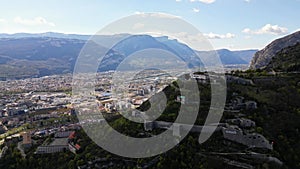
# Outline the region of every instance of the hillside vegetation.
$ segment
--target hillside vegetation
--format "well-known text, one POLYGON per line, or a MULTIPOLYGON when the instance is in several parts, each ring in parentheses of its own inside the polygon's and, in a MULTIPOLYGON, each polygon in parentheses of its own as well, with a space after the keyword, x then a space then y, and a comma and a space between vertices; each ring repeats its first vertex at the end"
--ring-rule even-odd
POLYGON ((296 45, 288 47, 283 49, 275 55, 268 66, 266 68, 268 71, 273 70, 277 72, 299 72, 300 70, 300 43, 297 43, 296 45))

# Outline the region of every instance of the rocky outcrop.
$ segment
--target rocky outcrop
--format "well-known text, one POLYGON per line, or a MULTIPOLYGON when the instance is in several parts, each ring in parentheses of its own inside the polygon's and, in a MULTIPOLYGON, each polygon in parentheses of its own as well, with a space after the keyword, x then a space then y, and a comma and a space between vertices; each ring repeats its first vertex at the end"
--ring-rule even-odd
POLYGON ((283 49, 275 55, 271 61, 266 67, 265 69, 270 72, 270 71, 274 72, 300 72, 300 43, 295 44, 297 45, 287 47, 283 49))
POLYGON ((300 42, 300 31, 294 33, 284 37, 276 40, 271 43, 262 50, 258 51, 254 56, 254 57, 251 62, 250 67, 250 69, 261 69, 268 65, 274 56, 280 51, 284 48, 295 45, 298 42, 300 42))

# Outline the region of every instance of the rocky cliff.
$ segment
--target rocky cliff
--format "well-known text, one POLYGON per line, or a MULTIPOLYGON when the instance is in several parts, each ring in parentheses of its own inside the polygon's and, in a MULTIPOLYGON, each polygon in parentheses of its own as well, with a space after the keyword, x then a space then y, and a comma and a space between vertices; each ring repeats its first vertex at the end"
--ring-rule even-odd
POLYGON ((250 65, 250 69, 261 69, 268 65, 274 56, 280 51, 284 48, 295 45, 298 42, 300 42, 300 31, 294 33, 284 37, 276 40, 271 43, 263 49, 257 52, 252 60, 250 65))

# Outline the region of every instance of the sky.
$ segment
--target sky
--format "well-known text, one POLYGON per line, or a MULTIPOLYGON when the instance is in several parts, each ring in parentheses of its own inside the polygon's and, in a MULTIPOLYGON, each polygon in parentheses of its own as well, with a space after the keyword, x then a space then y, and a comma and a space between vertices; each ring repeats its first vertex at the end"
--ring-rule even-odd
POLYGON ((300 29, 300 0, 42 0, 28 0, 24 1, 18 0, 12 0, 8 1, 0 0, 0 33, 17 33, 22 32, 31 33, 54 32, 84 34, 94 34, 107 25, 121 18, 138 13, 158 12, 177 16, 191 24, 201 31, 206 38, 208 38, 214 48, 217 49, 225 48, 233 50, 256 49, 261 49, 274 40, 294 32, 300 29))

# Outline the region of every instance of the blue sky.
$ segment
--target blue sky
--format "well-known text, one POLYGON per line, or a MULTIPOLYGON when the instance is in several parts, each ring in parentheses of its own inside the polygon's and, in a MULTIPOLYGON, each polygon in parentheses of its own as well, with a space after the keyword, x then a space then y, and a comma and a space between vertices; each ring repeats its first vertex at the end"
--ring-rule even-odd
POLYGON ((178 16, 197 27, 211 42, 215 49, 226 48, 234 50, 245 49, 260 49, 275 39, 294 32, 300 28, 300 0, 42 0, 28 0, 24 1, 18 0, 0 1, 0 2, 0 33, 9 33, 24 32, 37 33, 51 31, 67 33, 93 34, 108 24, 123 17, 139 12, 159 12, 166 13, 178 16))

